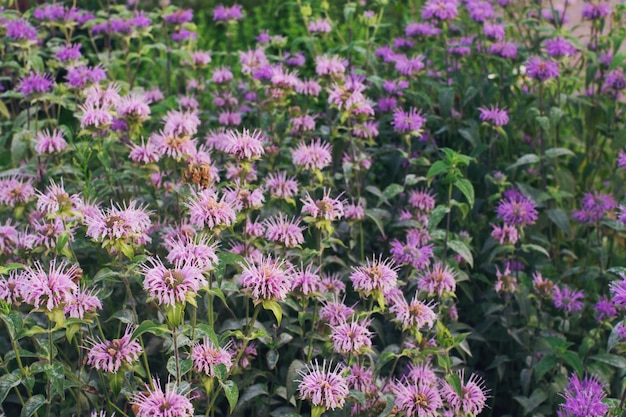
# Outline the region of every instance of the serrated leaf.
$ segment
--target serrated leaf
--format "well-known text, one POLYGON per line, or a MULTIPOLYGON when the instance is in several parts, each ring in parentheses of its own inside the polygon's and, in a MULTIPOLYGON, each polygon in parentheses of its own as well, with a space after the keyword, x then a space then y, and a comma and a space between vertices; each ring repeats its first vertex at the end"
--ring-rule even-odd
POLYGON ((234 381, 230 380, 223 382, 220 379, 220 383, 224 390, 227 399, 230 406, 230 412, 232 413, 236 406, 239 396, 239 390, 237 386, 234 381))
POLYGON ((447 242, 448 247, 458 254, 473 268, 473 257, 468 246, 464 242, 457 240, 451 240, 447 242))
POLYGON ((43 395, 39 394, 27 399, 29 400, 25 403, 20 415, 22 417, 32 417, 43 405, 47 403, 46 399, 43 395))
POLYGON ((475 199, 474 190, 473 186, 469 180, 462 178, 454 182, 454 186, 462 192, 466 199, 470 207, 473 207, 475 199))

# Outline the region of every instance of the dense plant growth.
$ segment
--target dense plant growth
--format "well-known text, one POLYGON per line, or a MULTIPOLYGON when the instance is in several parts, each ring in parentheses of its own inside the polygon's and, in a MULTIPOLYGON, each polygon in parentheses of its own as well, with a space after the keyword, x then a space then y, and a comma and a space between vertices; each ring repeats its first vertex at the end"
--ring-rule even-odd
POLYGON ((111 1, 92 9, 58 1, 24 11, 7 8, 0 12, 0 267, 0 403, 5 416, 186 416, 247 415, 458 416, 619 416, 625 412, 626 299, 624 177, 626 162, 622 93, 626 86, 622 4, 585 1, 576 37, 566 25, 571 5, 537 1, 449 0, 330 2, 319 0, 190 8, 130 1, 123 6, 111 1))

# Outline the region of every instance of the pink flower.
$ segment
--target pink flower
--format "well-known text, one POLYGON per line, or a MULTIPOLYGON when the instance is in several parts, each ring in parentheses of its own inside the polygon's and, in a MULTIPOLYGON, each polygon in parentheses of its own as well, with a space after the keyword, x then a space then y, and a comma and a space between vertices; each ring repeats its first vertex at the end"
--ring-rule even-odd
POLYGON ((341 323, 331 328, 330 340, 332 341, 335 351, 342 354, 358 355, 366 351, 371 348, 372 344, 371 340, 373 336, 372 332, 367 328, 370 323, 365 321, 361 321, 353 320, 354 321, 341 323))
POLYGON ((113 206, 103 211, 97 210, 84 213, 83 221, 87 227, 87 235, 93 239, 102 242, 108 240, 114 241, 121 240, 127 240, 139 243, 150 241, 150 237, 146 234, 151 226, 151 222, 149 218, 150 213, 143 207, 137 206, 137 202, 133 200, 128 205, 122 206, 113 206))
POLYGON ((437 320, 437 316, 433 309, 434 305, 432 302, 427 304, 419 300, 416 295, 409 304, 403 298, 401 299, 390 307, 390 311, 396 315, 395 320, 402 324, 403 329, 413 329, 418 330, 425 327, 431 328, 437 320))
POLYGON ((215 367, 222 363, 228 372, 233 364, 233 358, 227 346, 223 348, 214 345, 214 344, 210 339, 205 338, 202 344, 194 344, 191 354, 191 358, 193 362, 193 366, 196 371, 201 372, 211 377, 216 377, 215 367))
POLYGON ((167 240, 167 246, 169 250, 166 258, 171 264, 182 263, 186 263, 194 265, 204 272, 211 270, 218 264, 218 258, 216 252, 218 245, 205 235, 196 235, 193 237, 188 236, 175 238, 167 240))
POLYGON ((36 195, 30 179, 25 179, 17 177, 8 177, 10 178, 0 179, 0 204, 12 207, 26 203, 36 195))
POLYGON ((227 134, 227 141, 224 145, 224 150, 225 152, 235 156, 239 159, 249 159, 247 160, 257 159, 265 153, 265 149, 263 143, 265 139, 260 131, 256 131, 251 132, 244 128, 242 132, 234 131, 229 131, 227 134))
POLYGON ((305 296, 321 291, 321 279, 319 275, 319 266, 316 270, 312 270, 313 268, 310 263, 306 268, 295 269, 293 272, 293 284, 292 291, 305 296))
POLYGON ((334 76, 342 76, 345 72, 348 62, 344 59, 336 55, 322 55, 315 58, 316 68, 316 73, 321 76, 327 75, 334 76))
POLYGON ((324 361, 321 370, 318 363, 298 372, 302 378, 299 384, 298 390, 301 398, 309 400, 315 406, 320 406, 326 409, 331 409, 342 408, 349 393, 347 379, 341 375, 344 368, 337 365, 333 372, 330 368, 330 364, 326 370, 326 361, 324 361))
POLYGON ((342 218, 344 214, 344 206, 342 201, 337 198, 330 198, 330 190, 324 189, 324 196, 319 200, 314 200, 308 192, 302 201, 303 203, 302 213, 310 215, 313 219, 322 219, 332 221, 342 218))
POLYGON ((151 257, 148 261, 142 265, 142 269, 144 276, 143 287, 148 292, 150 297, 154 299, 161 305, 166 305, 173 306, 177 303, 185 303, 190 295, 195 296, 201 288, 207 286, 208 284, 200 269, 187 260, 187 262, 181 261, 176 262, 174 268, 166 268, 160 259, 151 257))
POLYGON ((132 329, 127 327, 122 337, 111 341, 106 340, 97 342, 92 342, 93 346, 89 350, 87 357, 87 364, 99 370, 111 373, 117 373, 123 365, 129 365, 136 361, 142 352, 142 348, 137 340, 132 340, 132 329))
POLYGON ((290 269, 284 260, 273 259, 270 257, 263 258, 258 262, 252 262, 239 263, 243 269, 240 280, 240 283, 243 289, 248 292, 255 301, 266 300, 270 300, 281 301, 285 299, 292 286, 292 274, 290 269))
POLYGON ((437 388, 421 382, 415 383, 403 383, 398 382, 392 385, 392 390, 395 395, 395 404, 399 410, 403 411, 407 417, 436 417, 440 415, 438 411, 443 405, 441 397, 437 388))
POLYGON ((459 395, 455 389, 449 383, 444 382, 440 390, 442 396, 455 412, 464 415, 476 415, 480 414, 486 405, 487 397, 486 393, 487 391, 484 386, 484 382, 477 374, 472 374, 467 382, 464 379, 464 372, 461 370, 460 375, 462 396, 459 395))
POLYGON ((136 407, 136 417, 192 417, 194 414, 194 409, 191 402, 187 396, 189 388, 182 390, 174 384, 168 384, 164 392, 158 379, 153 379, 154 390, 146 385, 147 392, 142 392, 134 395, 131 401, 136 407))
POLYGON ((63 213, 70 214, 72 211, 77 210, 82 203, 80 196, 75 194, 70 196, 65 190, 63 184, 57 185, 53 180, 51 183, 43 194, 39 194, 36 206, 38 211, 39 210, 45 214, 58 214, 63 213))
POLYGON ((297 148, 292 151, 292 160, 294 164, 307 170, 321 170, 331 164, 332 160, 332 149, 330 144, 322 142, 319 138, 308 145, 303 142, 300 143, 297 148))
POLYGON ((438 294, 440 297, 445 293, 454 293, 456 289, 456 282, 455 278, 457 273, 446 265, 440 262, 436 262, 433 266, 432 270, 420 275, 418 279, 418 287, 420 291, 424 291, 430 295, 438 294))
POLYGON ((332 301, 325 301, 324 305, 320 309, 320 318, 325 321, 331 326, 337 326, 343 323, 346 323, 350 317, 354 314, 355 310, 351 307, 347 306, 341 301, 337 299, 333 299, 332 301))
POLYGON ((199 228, 205 228, 212 229, 223 226, 228 227, 235 223, 236 219, 236 214, 230 204, 225 201, 224 197, 218 200, 217 195, 212 189, 206 189, 192 197, 191 201, 186 204, 189 209, 190 220, 193 225, 199 228))
POLYGON ((64 312, 68 317, 72 318, 85 319, 86 316, 94 314, 97 309, 102 309, 102 304, 98 297, 95 295, 93 290, 85 290, 84 288, 80 288, 69 295, 65 305, 64 312))
POLYGON ((46 155, 58 153, 62 151, 67 147, 67 143, 64 138, 62 130, 52 129, 51 131, 47 130, 39 131, 35 137, 36 144, 35 145, 35 150, 37 154, 42 155, 46 155))
POLYGON ((116 109, 118 116, 136 122, 143 122, 149 118, 151 111, 147 101, 142 94, 132 93, 123 97, 117 102, 116 109))
POLYGON ((304 242, 304 238, 302 233, 305 227, 300 226, 300 220, 296 218, 290 220, 280 212, 279 215, 265 220, 264 224, 266 227, 265 235, 268 240, 276 243, 280 243, 289 248, 298 246, 304 242))
POLYGON ((397 284, 397 268, 391 260, 387 259, 383 261, 382 256, 378 259, 368 259, 365 267, 359 267, 353 268, 353 272, 350 276, 354 289, 364 296, 369 296, 376 292, 384 292, 391 288, 395 288, 397 284))
POLYGON ((35 263, 34 267, 27 268, 24 273, 25 282, 21 291, 25 302, 32 305, 37 309, 42 308, 48 311, 63 307, 69 301, 72 294, 79 289, 75 281, 78 276, 79 267, 76 264, 68 268, 68 264, 65 261, 57 265, 56 258, 50 262, 49 270, 45 271, 40 263, 35 263))
POLYGON ((292 198, 298 193, 298 181, 293 177, 287 177, 287 173, 284 171, 280 171, 276 172, 272 172, 268 174, 265 180, 265 188, 270 192, 271 196, 280 199, 287 199, 292 198))

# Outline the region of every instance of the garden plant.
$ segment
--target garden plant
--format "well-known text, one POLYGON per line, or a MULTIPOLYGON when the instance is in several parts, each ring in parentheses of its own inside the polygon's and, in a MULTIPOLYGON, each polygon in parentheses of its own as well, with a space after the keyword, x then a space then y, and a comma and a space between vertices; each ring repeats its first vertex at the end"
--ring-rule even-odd
POLYGON ((626 56, 622 48, 625 4, 592 0, 572 4, 555 0, 281 0, 220 4, 209 1, 48 1, 28 8, 7 0, 0 12, 0 296, 0 415, 26 417, 363 416, 367 417, 538 416, 582 417, 621 416, 626 412, 626 217, 624 100, 626 56))

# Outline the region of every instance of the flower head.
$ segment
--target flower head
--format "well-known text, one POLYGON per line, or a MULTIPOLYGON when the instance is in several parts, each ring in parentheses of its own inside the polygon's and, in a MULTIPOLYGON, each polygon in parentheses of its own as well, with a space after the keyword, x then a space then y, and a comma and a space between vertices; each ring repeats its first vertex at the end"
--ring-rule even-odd
POLYGON ((538 56, 534 56, 529 59, 526 65, 527 74, 531 77, 543 82, 550 79, 559 77, 560 73, 558 63, 550 60, 545 60, 538 56))
POLYGON ((127 364, 129 365, 136 361, 142 352, 142 349, 138 341, 132 339, 132 328, 127 327, 122 337, 111 341, 106 340, 97 342, 92 342, 92 346, 87 355, 87 364, 99 370, 111 373, 115 373, 119 371, 123 365, 127 364))
POLYGON ((303 202, 302 213, 310 215, 314 219, 322 219, 330 221, 334 221, 343 217, 344 213, 344 203, 338 198, 330 198, 330 190, 324 188, 324 194, 321 200, 314 200, 308 192, 302 202, 303 202))
POLYGON ((279 215, 265 220, 264 225, 266 226, 265 237, 270 241, 282 244, 286 247, 294 247, 303 243, 304 239, 302 232, 306 228, 300 225, 300 220, 296 218, 290 220, 280 212, 279 215))
POLYGON ((249 292, 251 296, 254 300, 272 300, 281 301, 285 299, 292 286, 292 274, 290 269, 284 260, 273 259, 270 257, 263 258, 258 262, 251 262, 239 263, 243 269, 241 276, 240 283, 243 289, 249 292))
POLYGON ((55 129, 50 130, 43 130, 38 132, 35 137, 36 144, 35 145, 35 150, 37 154, 42 155, 46 155, 58 153, 62 151, 67 147, 67 143, 63 136, 63 131, 55 129))
POLYGON ((298 389, 301 398, 309 400, 315 406, 320 406, 326 409, 331 409, 342 408, 349 393, 349 389, 347 380, 342 374, 343 368, 338 365, 332 371, 330 364, 327 368, 325 360, 321 368, 317 362, 304 370, 299 371, 301 378, 298 389))
POLYGON ((480 113, 481 111, 480 117, 481 121, 488 122, 498 127, 508 124, 509 118, 506 109, 499 109, 498 106, 492 106, 489 108, 483 107, 479 107, 480 113))
POLYGON ((28 98, 34 95, 43 94, 51 91, 54 86, 54 81, 51 75, 47 73, 42 74, 31 71, 28 75, 22 78, 17 89, 22 95, 24 97, 28 98))
POLYGON ((384 292, 397 286, 397 269, 392 260, 388 259, 382 260, 382 257, 378 258, 368 259, 365 266, 353 268, 353 272, 350 276, 354 289, 364 296, 368 296, 376 292, 384 292))
POLYGON ((570 313, 576 312, 582 310, 583 306, 583 302, 581 301, 584 297, 584 293, 581 291, 572 290, 568 287, 564 285, 562 289, 556 285, 554 288, 553 300, 555 307, 566 311, 570 313))
POLYGON ((461 413, 461 415, 476 415, 480 414, 486 405, 487 395, 487 391, 484 385, 484 381, 476 374, 472 374, 469 379, 465 382, 464 373, 462 370, 459 375, 461 382, 461 395, 447 382, 443 383, 441 390, 442 396, 451 408, 457 413, 461 413))
POLYGON ((194 369, 212 377, 216 377, 215 367, 220 364, 223 364, 228 371, 233 363, 233 358, 227 346, 223 348, 215 345, 209 338, 205 338, 203 343, 197 344, 192 347, 191 358, 193 362, 194 369))
POLYGON ((561 416, 566 417, 602 417, 606 415, 608 408, 602 401, 606 396, 602 385, 596 376, 592 375, 587 375, 581 380, 575 372, 570 378, 565 391, 562 395, 565 401, 561 406, 561 416))
POLYGON ((144 277, 143 285, 150 297, 154 299, 161 305, 173 306, 177 303, 185 303, 189 296, 195 297, 200 289, 208 284, 200 269, 191 262, 178 261, 173 268, 167 268, 159 258, 150 258, 148 262, 142 265, 144 277))
POLYGON ((404 383, 398 382, 392 385, 392 390, 395 395, 395 405, 404 412, 407 417, 435 417, 439 415, 438 410, 443 405, 442 400, 437 388, 423 382, 413 383, 406 381, 404 383))
POLYGON ((513 189, 507 191, 498 206, 497 211, 498 217, 504 220, 505 224, 516 226, 525 226, 533 223, 537 220, 538 216, 535 203, 529 198, 515 190, 513 189))
POLYGON ((373 334, 368 328, 370 323, 366 321, 362 321, 352 320, 352 321, 341 323, 331 328, 330 339, 332 341, 335 351, 342 354, 351 354, 358 355, 371 348, 373 334))
POLYGON ((137 394, 133 397, 131 402, 136 406, 136 417, 194 417, 194 409, 187 395, 186 390, 181 390, 174 384, 167 384, 164 392, 158 379, 153 379, 153 389, 146 385, 146 392, 142 392, 137 394))
POLYGON ((330 165, 332 161, 332 149, 330 143, 324 143, 320 138, 316 141, 313 141, 311 144, 301 143, 292 152, 292 160, 294 164, 307 170, 320 170, 330 165))
POLYGON ((224 196, 219 200, 216 193, 212 189, 204 189, 195 196, 186 204, 189 209, 190 222, 198 228, 205 228, 212 229, 221 226, 229 226, 236 222, 236 214, 230 203, 226 202, 224 196))
POLYGON ((76 264, 68 268, 68 264, 64 262, 57 264, 56 260, 52 260, 47 271, 43 267, 40 263, 35 263, 34 267, 27 268, 24 273, 25 282, 22 290, 22 294, 25 302, 32 305, 37 309, 41 308, 50 311, 63 307, 69 301, 72 294, 79 289, 75 281, 78 274, 79 268, 76 264))

